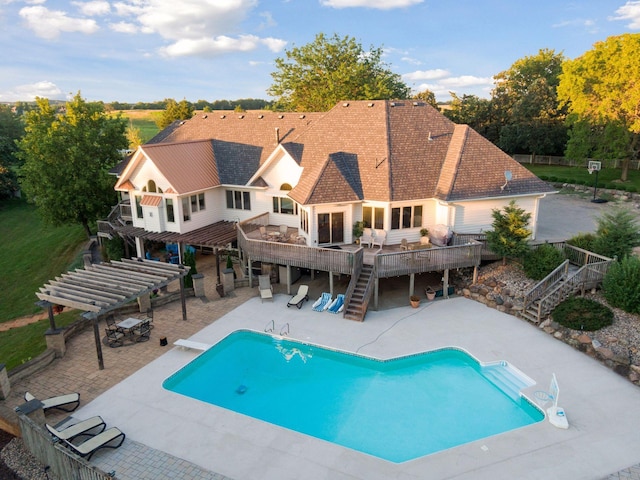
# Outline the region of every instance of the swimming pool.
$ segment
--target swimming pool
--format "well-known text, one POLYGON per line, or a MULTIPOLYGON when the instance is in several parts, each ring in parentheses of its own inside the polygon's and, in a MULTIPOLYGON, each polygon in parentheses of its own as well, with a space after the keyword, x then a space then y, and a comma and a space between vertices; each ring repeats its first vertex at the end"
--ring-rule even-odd
POLYGON ((512 382, 506 362, 484 366, 461 349, 449 348, 384 361, 254 332, 241 330, 231 334, 162 382, 165 389, 268 422, 394 462, 402 462, 541 421, 545 417, 537 407, 517 394, 517 385, 511 389, 498 387, 512 382))

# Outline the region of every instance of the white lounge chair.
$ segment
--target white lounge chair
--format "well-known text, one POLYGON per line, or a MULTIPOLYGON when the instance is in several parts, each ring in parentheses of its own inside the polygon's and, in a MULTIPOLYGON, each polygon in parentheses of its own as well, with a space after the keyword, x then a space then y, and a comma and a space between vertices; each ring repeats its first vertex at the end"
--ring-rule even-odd
MULTIPOLYGON (((55 397, 51 397, 43 400, 38 399, 43 405, 43 410, 45 411, 51 409, 59 409, 67 412, 71 412, 78 408, 80 401, 80 393, 72 393, 55 397)), ((37 398, 29 392, 25 392, 24 399, 28 402, 37 398)))
POLYGON ((287 304, 287 307, 294 305, 300 310, 304 301, 308 300, 308 285, 300 285, 297 294, 290 299, 287 304))
POLYGON ((95 416, 79 422, 62 429, 58 429, 46 423, 46 427, 53 436, 61 440, 71 440, 76 437, 84 435, 93 436, 102 432, 106 428, 106 424, 100 416, 95 416), (95 431, 92 433, 88 432, 95 431))
POLYGON ((313 310, 319 312, 326 310, 332 300, 332 297, 330 293, 323 292, 313 305, 313 310))
POLYGON ((88 461, 94 453, 103 448, 118 448, 125 441, 125 434, 115 427, 112 427, 95 436, 92 437, 77 445, 68 440, 64 440, 64 442, 73 452, 82 457, 87 457, 88 461), (110 444, 116 440, 120 441, 116 444, 110 444))
POLYGON ((262 303, 266 299, 271 299, 273 302, 273 289, 271 284, 270 275, 259 275, 259 290, 262 303))

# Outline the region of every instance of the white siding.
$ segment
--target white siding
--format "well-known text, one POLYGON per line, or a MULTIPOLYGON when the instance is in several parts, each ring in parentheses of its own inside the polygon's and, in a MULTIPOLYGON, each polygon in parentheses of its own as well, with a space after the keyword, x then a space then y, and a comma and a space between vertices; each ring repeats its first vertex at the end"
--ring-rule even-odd
MULTIPOLYGON (((504 199, 484 200, 478 200, 471 202, 458 202, 452 205, 455 211, 455 217, 450 225, 453 231, 460 233, 477 233, 486 231, 492 229, 493 220, 492 213, 492 209, 502 209, 509 204, 511 198, 504 199)), ((532 214, 529 227, 534 233, 537 214, 537 201, 538 197, 519 197, 515 199, 517 206, 532 214)))

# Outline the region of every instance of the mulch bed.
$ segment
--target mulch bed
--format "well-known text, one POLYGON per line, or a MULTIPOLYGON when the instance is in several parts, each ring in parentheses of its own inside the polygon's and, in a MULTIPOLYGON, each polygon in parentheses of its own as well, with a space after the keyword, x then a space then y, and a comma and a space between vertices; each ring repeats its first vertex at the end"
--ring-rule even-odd
MULTIPOLYGON (((5 480, 22 480, 20 476, 16 475, 13 471, 6 466, 4 462, 0 458, 0 479, 5 480)), ((0 451, 12 440, 16 437, 0 429, 0 451)))

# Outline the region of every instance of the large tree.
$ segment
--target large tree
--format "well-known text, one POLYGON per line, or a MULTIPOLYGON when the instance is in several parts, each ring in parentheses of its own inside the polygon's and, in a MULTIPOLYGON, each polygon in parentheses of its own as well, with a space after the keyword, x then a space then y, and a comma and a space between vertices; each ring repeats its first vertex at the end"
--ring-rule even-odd
POLYGON ((449 109, 444 109, 443 114, 452 121, 459 124, 466 124, 492 142, 498 144, 499 135, 502 124, 498 123, 496 119, 493 105, 491 100, 482 98, 475 95, 470 95, 464 94, 460 96, 453 92, 449 92, 452 97, 449 109))
POLYGON ((11 107, 7 105, 0 105, 0 199, 7 198, 13 196, 18 189, 18 184, 16 176, 12 166, 16 164, 17 160, 15 156, 17 149, 16 141, 20 139, 24 133, 24 126, 19 115, 13 111, 11 107))
POLYGON ((163 129, 172 123, 177 120, 187 120, 193 117, 194 111, 193 105, 185 99, 184 99, 179 102, 173 99, 165 99, 166 107, 162 114, 156 123, 160 129, 163 129))
POLYGON ((382 49, 372 47, 368 52, 353 38, 335 35, 329 39, 322 33, 317 35, 312 43, 286 51, 286 58, 277 58, 275 62, 277 70, 271 74, 274 82, 266 91, 277 99, 273 108, 294 111, 326 111, 332 108, 337 102, 345 100, 407 99, 411 90, 402 81, 400 75, 394 73, 381 61, 382 49))
POLYGON ((18 155, 24 162, 20 172, 22 188, 32 202, 36 204, 44 219, 54 225, 80 223, 90 237, 90 224, 108 213, 116 198, 113 188, 113 178, 107 172, 122 159, 121 150, 128 148, 125 133, 126 121, 119 116, 114 117, 106 113, 102 102, 85 102, 78 93, 60 112, 55 110, 47 99, 36 98, 37 108, 25 115, 26 133, 20 142, 18 155))
POLYGON ((494 76, 495 86, 492 96, 493 109, 497 112, 503 126, 500 130, 498 146, 509 153, 525 153, 547 155, 563 153, 567 137, 564 123, 566 112, 558 107, 557 92, 564 56, 550 49, 540 49, 537 55, 526 56, 513 63, 510 68, 494 76))
POLYGON ((609 37, 605 41, 596 43, 593 48, 580 57, 565 62, 558 89, 558 98, 561 106, 567 107, 571 113, 570 122, 575 127, 572 133, 569 151, 574 154, 581 151, 575 144, 589 142, 594 147, 590 150, 582 147, 582 151, 586 158, 589 154, 606 155, 606 144, 611 142, 611 136, 616 130, 615 141, 624 144, 623 153, 619 148, 609 149, 610 154, 603 158, 610 158, 614 155, 623 154, 622 180, 627 181, 630 160, 638 158, 640 129, 640 39, 640 34, 625 34, 618 36, 609 37))

